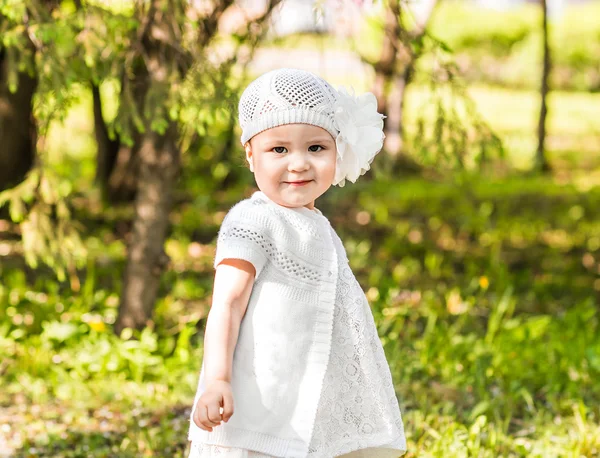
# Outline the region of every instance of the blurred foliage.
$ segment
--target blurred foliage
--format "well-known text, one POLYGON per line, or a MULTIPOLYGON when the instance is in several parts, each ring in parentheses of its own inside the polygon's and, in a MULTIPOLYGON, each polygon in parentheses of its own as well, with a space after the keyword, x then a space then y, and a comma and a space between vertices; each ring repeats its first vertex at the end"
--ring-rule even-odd
POLYGON ((255 29, 204 41, 202 8, 181 1, 171 12, 174 27, 179 32, 177 44, 169 42, 177 69, 170 71, 162 85, 169 86, 166 92, 153 83, 140 101, 139 88, 145 84, 144 65, 140 31, 144 28, 148 4, 132 2, 65 1, 54 2, 0 1, 0 42, 8 57, 9 87, 14 92, 17 72, 25 71, 38 76, 39 86, 34 98, 34 114, 39 132, 36 166, 27 180, 19 186, 0 195, 0 207, 7 205, 14 222, 21 224, 27 263, 34 268, 41 262, 54 269, 62 282, 68 269, 72 271, 84 261, 86 253, 78 239, 75 223, 68 209, 76 195, 85 193, 93 180, 96 149, 90 92, 90 84, 101 86, 109 135, 130 147, 137 132, 143 132, 148 128, 163 134, 170 120, 178 121, 179 147, 187 154, 201 155, 201 167, 185 169, 187 173, 206 176, 206 180, 196 182, 208 186, 194 190, 203 195, 223 186, 224 180, 237 181, 236 162, 228 156, 232 139, 239 85, 247 80, 244 71, 232 71, 232 65, 245 63, 239 54, 250 56, 259 34, 255 29), (79 116, 64 135, 54 136, 68 115, 78 111, 79 116), (76 150, 78 168, 62 163, 66 149, 76 150), (77 136, 77 130, 85 130, 85 135, 77 136))
POLYGON ((77 267, 82 267, 87 255, 87 250, 80 237, 80 233, 83 229, 82 224, 72 219, 68 201, 66 197, 70 194, 72 187, 68 180, 61 180, 54 175, 51 169, 46 170, 36 167, 23 182, 14 188, 4 191, 0 193, 0 207, 9 202, 10 216, 13 222, 20 224, 24 258, 30 267, 36 268, 40 261, 55 271, 59 281, 64 281, 66 277, 66 270, 74 271, 77 267))
MULTIPOLYGON (((430 35, 444 42, 455 55, 461 73, 469 81, 495 84, 518 89, 539 89, 542 56, 541 11, 538 4, 530 2, 502 10, 487 8, 462 0, 444 0, 432 16, 429 31, 430 35)), ((550 41, 554 65, 550 86, 556 89, 599 92, 600 88, 600 20, 600 4, 590 1, 565 5, 564 14, 550 20, 550 41)), ((346 51, 356 50, 370 61, 376 61, 380 57, 383 34, 383 21, 378 15, 366 16, 366 22, 361 32, 347 39, 336 36, 327 41, 327 48, 346 51)), ((286 48, 323 49, 322 37, 307 34, 272 38, 269 45, 286 48)), ((410 15, 405 15, 406 22, 409 27, 415 22, 410 15)))
MULTIPOLYGON (((515 87, 537 89, 539 85, 542 51, 541 10, 538 4, 531 3, 501 11, 479 7, 464 1, 444 1, 432 19, 430 33, 445 42, 455 52, 462 71, 469 80, 483 81, 515 87)), ((554 67, 551 76, 551 88, 600 92, 600 20, 600 5, 596 1, 565 6, 563 15, 550 19, 550 42, 554 67)))
POLYGON ((463 171, 476 168, 481 170, 492 161, 505 158, 505 151, 501 139, 479 112, 476 102, 469 92, 452 55, 444 43, 426 35, 412 44, 424 49, 418 53, 421 57, 417 65, 418 71, 413 80, 426 86, 429 97, 420 107, 404 128, 405 134, 410 132, 410 126, 415 126, 413 136, 407 135, 407 145, 405 149, 416 157, 424 164, 441 170, 448 169, 463 171))

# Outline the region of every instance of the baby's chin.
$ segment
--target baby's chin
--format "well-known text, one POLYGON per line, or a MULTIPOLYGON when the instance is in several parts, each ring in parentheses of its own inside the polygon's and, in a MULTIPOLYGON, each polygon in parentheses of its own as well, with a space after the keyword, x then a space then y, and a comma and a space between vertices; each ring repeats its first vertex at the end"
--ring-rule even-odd
POLYGON ((311 208, 313 205, 314 199, 310 200, 304 199, 281 199, 276 203, 278 203, 283 206, 293 208, 306 207, 310 206, 311 208))
POLYGON ((312 193, 306 193, 301 190, 297 190, 293 189, 289 190, 283 190, 280 192, 276 193, 260 190, 270 199, 274 202, 282 206, 293 208, 310 206, 312 207, 317 196, 313 196, 312 193))

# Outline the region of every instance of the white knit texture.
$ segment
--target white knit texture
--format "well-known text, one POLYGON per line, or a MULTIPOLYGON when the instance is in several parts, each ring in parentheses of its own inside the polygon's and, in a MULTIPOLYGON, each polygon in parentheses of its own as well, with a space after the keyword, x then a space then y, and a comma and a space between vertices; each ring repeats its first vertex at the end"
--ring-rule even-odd
POLYGON ((293 123, 304 123, 321 127, 329 132, 335 140, 338 132, 334 125, 333 114, 333 106, 336 100, 336 91, 331 85, 318 76, 306 71, 285 68, 267 72, 252 82, 245 90, 240 99, 238 110, 240 125, 242 129, 241 141, 243 145, 256 134, 273 127, 293 123))
MULTIPOLYGON (((239 257, 253 263, 258 273, 235 351, 232 385, 236 410, 228 423, 215 428, 213 433, 203 432, 191 421, 189 437, 194 443, 194 457, 296 457, 329 458, 360 449, 369 449, 367 457, 396 458, 406 447, 402 421, 390 373, 367 300, 349 266, 342 243, 324 215, 305 208, 285 208, 271 201, 260 191, 236 206, 226 216, 218 238, 215 266, 226 257, 239 257)), ((194 406, 204 388, 202 371, 194 406)))
POLYGON ((216 445, 206 444, 199 442, 193 442, 191 448, 188 458, 273 458, 273 455, 269 455, 262 453, 240 448, 227 447, 216 445))

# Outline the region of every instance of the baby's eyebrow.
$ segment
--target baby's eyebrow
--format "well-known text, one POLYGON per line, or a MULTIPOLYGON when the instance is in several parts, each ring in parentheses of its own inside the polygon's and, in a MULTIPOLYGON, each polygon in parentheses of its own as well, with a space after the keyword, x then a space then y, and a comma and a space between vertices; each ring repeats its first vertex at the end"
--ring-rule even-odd
POLYGON ((329 142, 327 141, 333 142, 333 140, 332 138, 324 137, 314 137, 316 138, 312 138, 307 142, 329 142))
POLYGON ((267 144, 288 144, 291 142, 287 141, 288 140, 273 138, 275 139, 270 139, 265 142, 267 144))
MULTIPOLYGON (((305 140, 306 145, 307 144, 311 143, 326 142, 330 141, 333 142, 333 139, 325 137, 311 137, 307 140, 305 140)), ((282 144, 287 145, 293 143, 289 141, 284 139, 273 138, 275 139, 270 139, 265 143, 270 144, 282 144)))

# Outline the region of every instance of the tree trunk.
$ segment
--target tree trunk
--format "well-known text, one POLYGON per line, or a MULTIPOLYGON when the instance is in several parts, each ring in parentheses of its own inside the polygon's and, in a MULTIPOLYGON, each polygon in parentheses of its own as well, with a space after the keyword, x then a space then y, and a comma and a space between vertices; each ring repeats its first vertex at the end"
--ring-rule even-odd
POLYGON ((128 244, 128 257, 125 271, 118 317, 114 329, 119 336, 124 328, 142 329, 147 325, 152 316, 161 276, 168 264, 169 259, 163 248, 167 233, 174 186, 180 170, 180 153, 177 145, 178 135, 178 124, 167 117, 164 121, 168 124, 163 134, 152 130, 152 117, 159 107, 153 105, 168 103, 170 86, 169 79, 177 70, 174 54, 164 37, 170 37, 170 14, 161 0, 153 0, 149 8, 147 22, 141 40, 145 56, 145 69, 136 75, 142 78, 134 82, 138 97, 144 102, 138 106, 140 113, 144 113, 145 133, 141 135, 137 155, 139 162, 139 177, 135 201, 135 214, 132 236, 128 244))
POLYGON ((397 156, 402 153, 404 137, 403 114, 406 91, 412 80, 417 61, 421 56, 421 52, 414 52, 411 47, 411 43, 406 41, 412 41, 421 39, 425 33, 432 15, 440 0, 429 0, 428 7, 420 21, 413 30, 407 32, 402 29, 402 7, 395 13, 397 24, 397 33, 404 33, 405 38, 402 48, 404 56, 401 56, 400 49, 396 52, 395 61, 392 66, 392 72, 389 76, 391 86, 387 103, 388 117, 385 128, 386 138, 386 151, 393 156, 397 156), (403 70, 399 71, 399 62, 402 58, 404 62, 403 70))
POLYGON ((391 90, 388 96, 388 101, 387 106, 388 110, 387 119, 385 125, 385 149, 387 153, 393 156, 397 156, 402 150, 402 139, 401 132, 403 99, 406 85, 406 81, 403 77, 403 74, 395 74, 392 79, 391 90))
POLYGON ((396 87, 399 94, 399 111, 397 131, 399 136, 399 151, 402 151, 403 147, 405 133, 404 126, 404 115, 406 97, 405 96, 407 88, 412 81, 416 59, 414 59, 406 65, 401 78, 396 83, 396 87))
POLYGON ((548 9, 546 0, 540 0, 543 14, 542 26, 543 28, 543 64, 540 95, 541 95, 541 104, 538 128, 538 144, 536 154, 536 167, 543 172, 549 172, 551 168, 547 160, 545 148, 546 132, 546 122, 548 109, 547 106, 547 101, 549 90, 549 76, 551 69, 551 58, 548 33, 548 9))
POLYGON ((395 71, 399 42, 400 31, 399 28, 399 8, 397 2, 400 0, 390 0, 389 5, 385 9, 385 22, 381 56, 379 60, 374 66, 375 74, 375 80, 373 92, 377 99, 378 111, 387 117, 388 113, 388 102, 389 82, 395 71))
MULTIPOLYGON (((9 53, 16 50, 0 47, 0 191, 19 184, 25 177, 34 165, 37 152, 37 126, 33 113, 33 105, 32 101, 38 85, 38 74, 31 75, 25 72, 17 72, 17 88, 15 93, 11 93, 8 86, 9 53)), ((35 15, 30 9, 30 2, 25 2, 26 13, 22 18, 35 17, 35 21, 52 21, 52 11, 59 6, 58 0, 42 0, 36 4, 35 15)), ((23 38, 32 55, 38 53, 28 34, 23 30, 23 38)), ((4 25, 9 19, 0 15, 0 26, 4 25)))
MULTIPOLYGON (((109 138, 108 130, 102 114, 102 103, 98 86, 92 85, 93 109, 95 136, 98 147, 97 154, 96 182, 101 186, 105 201, 111 204, 134 202, 137 189, 139 176, 139 159, 138 155, 142 138, 141 134, 134 128, 133 137, 134 143, 131 147, 123 144, 118 136, 114 140, 109 138)), ((122 79, 121 96, 126 89, 124 85, 130 85, 133 98, 138 107, 143 106, 145 97, 149 87, 148 71, 142 66, 137 66, 134 71, 133 79, 122 79)))
POLYGON ((17 89, 15 93, 10 92, 8 86, 8 58, 6 49, 0 49, 0 183, 0 191, 13 186, 22 181, 27 173, 33 166, 35 157, 37 133, 36 126, 32 111, 32 99, 37 87, 37 77, 33 77, 25 73, 18 73, 17 89))
POLYGON ((119 335, 125 327, 141 329, 147 325, 153 311, 161 275, 167 266, 169 259, 163 249, 164 242, 166 238, 172 199, 172 193, 180 166, 180 154, 176 144, 177 136, 177 126, 172 121, 163 136, 150 130, 145 134, 139 151, 140 167, 140 177, 135 204, 135 218, 132 237, 128 245, 128 258, 125 272, 118 319, 115 324, 115 330, 119 335))
POLYGON ((118 138, 114 139, 110 139, 107 127, 102 114, 102 102, 99 87, 92 83, 93 109, 94 129, 96 142, 98 147, 97 156, 97 165, 95 179, 97 183, 104 186, 106 184, 115 165, 120 142, 118 138))
POLYGON ((112 169, 110 172, 108 180, 105 184, 105 197, 108 202, 112 204, 134 202, 139 184, 140 174, 139 170, 140 166, 139 152, 141 144, 141 136, 140 139, 136 139, 132 147, 121 144, 116 155, 116 160, 112 169))

